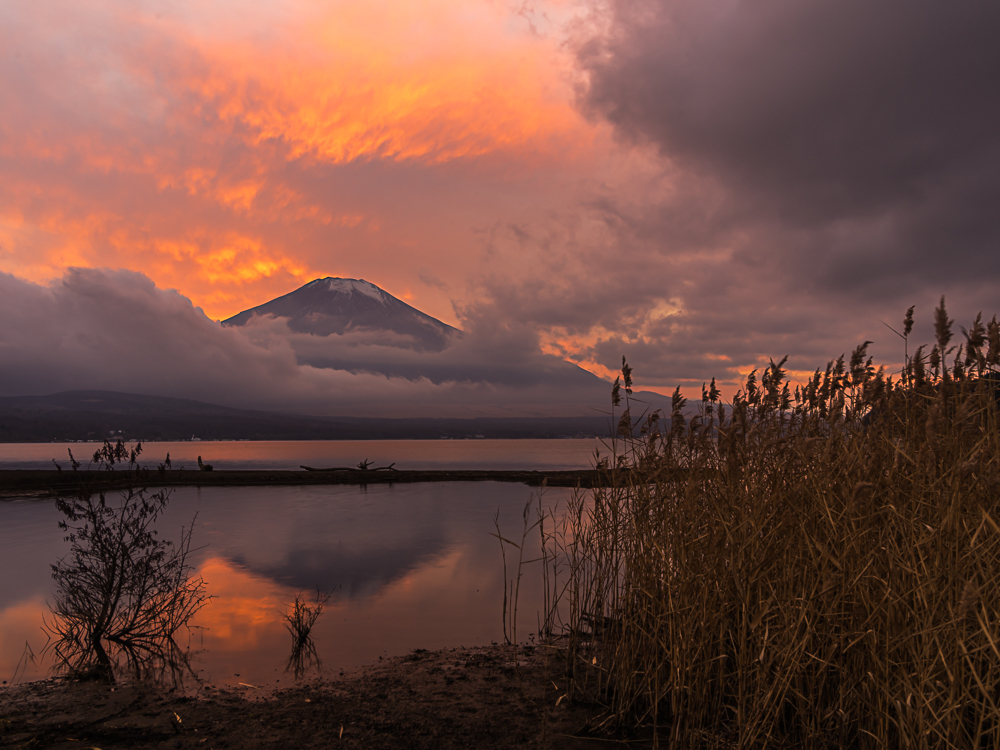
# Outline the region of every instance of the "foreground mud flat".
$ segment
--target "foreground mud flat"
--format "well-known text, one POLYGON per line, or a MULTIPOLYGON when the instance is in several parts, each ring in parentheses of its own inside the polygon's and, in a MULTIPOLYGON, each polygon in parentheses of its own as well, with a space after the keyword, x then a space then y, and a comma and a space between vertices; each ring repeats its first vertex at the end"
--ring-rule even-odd
POLYGON ((274 692, 247 686, 222 687, 202 686, 187 693, 142 683, 112 685, 59 678, 0 688, 0 748, 98 748, 105 750, 132 748, 427 748, 571 748, 608 747, 608 737, 590 737, 586 726, 598 707, 582 706, 561 698, 565 691, 563 653, 542 646, 519 649, 516 669, 511 647, 494 646, 417 652, 384 661, 335 680, 317 681, 274 692))

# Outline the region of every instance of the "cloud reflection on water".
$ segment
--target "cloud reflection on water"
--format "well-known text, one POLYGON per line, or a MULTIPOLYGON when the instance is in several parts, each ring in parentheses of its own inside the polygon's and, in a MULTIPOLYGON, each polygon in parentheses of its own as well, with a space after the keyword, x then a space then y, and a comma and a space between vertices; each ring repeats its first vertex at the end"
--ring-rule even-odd
MULTIPOLYGON (((210 681, 270 684, 290 678, 284 672, 292 642, 281 617, 298 592, 309 594, 318 587, 334 594, 312 632, 319 656, 329 670, 358 667, 386 653, 397 654, 416 648, 434 648, 485 643, 502 638, 501 617, 503 582, 498 546, 490 536, 493 516, 499 507, 501 528, 513 535, 519 533, 524 503, 538 491, 525 486, 494 483, 453 483, 370 488, 365 493, 351 487, 177 489, 159 528, 170 537, 197 513, 193 563, 215 597, 196 617, 190 639, 178 639, 196 653, 191 667, 210 681)), ((27 638, 36 654, 45 640, 39 628, 52 595, 46 567, 60 554, 60 536, 51 502, 0 504, 0 529, 17 514, 23 521, 19 527, 34 532, 17 541, 24 553, 16 561, 35 586, 0 589, 0 640, 0 679, 10 680, 27 638)), ((535 582, 529 573, 522 582, 523 622, 530 628, 534 623, 535 582)), ((546 505, 567 498, 570 491, 554 489, 545 494, 546 505)), ((9 570, 15 561, 0 547, 0 563, 9 570)), ((44 677, 47 666, 41 663, 25 679, 44 677)))

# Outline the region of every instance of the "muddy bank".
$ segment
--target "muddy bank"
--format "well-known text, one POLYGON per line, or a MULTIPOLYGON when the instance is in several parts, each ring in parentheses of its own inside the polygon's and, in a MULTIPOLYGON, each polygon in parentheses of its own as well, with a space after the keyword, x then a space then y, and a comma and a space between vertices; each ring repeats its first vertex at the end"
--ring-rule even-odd
MULTIPOLYGON (((532 486, 540 486, 544 480, 549 486, 590 488, 602 481, 597 470, 543 471, 473 470, 365 471, 358 470, 308 471, 215 470, 211 471, 183 470, 169 470, 162 473, 154 470, 143 474, 139 484, 150 487, 206 486, 242 486, 353 485, 431 482, 488 481, 523 483, 532 486)), ((0 470, 0 497, 22 496, 31 494, 50 495, 74 493, 84 486, 93 489, 112 489, 122 485, 122 475, 106 472, 79 470, 0 470)))
POLYGON ((540 647, 523 650, 516 669, 509 646, 416 651, 407 656, 390 659, 332 681, 319 681, 271 692, 252 687, 204 687, 184 693, 147 684, 123 684, 114 688, 104 683, 54 679, 0 688, 0 747, 97 748, 108 750, 131 748, 393 748, 540 748, 550 749, 608 747, 609 736, 589 737, 588 725, 600 707, 575 704, 561 697, 565 692, 565 657, 556 649, 540 647))

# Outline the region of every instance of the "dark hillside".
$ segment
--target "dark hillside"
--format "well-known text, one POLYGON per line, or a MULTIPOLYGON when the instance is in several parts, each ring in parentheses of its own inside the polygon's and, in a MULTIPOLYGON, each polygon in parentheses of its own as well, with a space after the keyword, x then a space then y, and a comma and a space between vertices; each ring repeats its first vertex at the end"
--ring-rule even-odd
POLYGON ((189 400, 103 391, 71 391, 43 396, 0 397, 0 442, 43 442, 116 438, 158 441, 189 440, 193 435, 205 440, 336 440, 472 438, 543 438, 604 436, 610 434, 609 418, 605 416, 555 418, 387 419, 340 417, 315 417, 231 408, 189 400))

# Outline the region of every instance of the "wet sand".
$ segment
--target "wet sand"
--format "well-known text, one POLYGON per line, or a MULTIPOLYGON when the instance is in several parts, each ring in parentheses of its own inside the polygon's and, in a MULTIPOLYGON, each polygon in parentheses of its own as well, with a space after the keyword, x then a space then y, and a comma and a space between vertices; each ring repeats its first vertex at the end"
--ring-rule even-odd
MULTIPOLYGON (((608 747, 627 738, 591 735, 588 725, 600 712, 600 706, 585 706, 565 699, 565 653, 556 648, 529 647, 520 651, 516 668, 511 647, 450 648, 435 652, 417 650, 406 656, 385 660, 335 680, 306 682, 289 689, 267 691, 251 686, 224 687, 202 686, 186 693, 145 683, 111 685, 102 682, 53 679, 0 688, 0 747, 99 748, 106 750, 133 748, 386 748, 441 748, 535 748, 549 750, 608 747)), ((628 743, 633 747, 651 747, 633 736, 628 743)))

